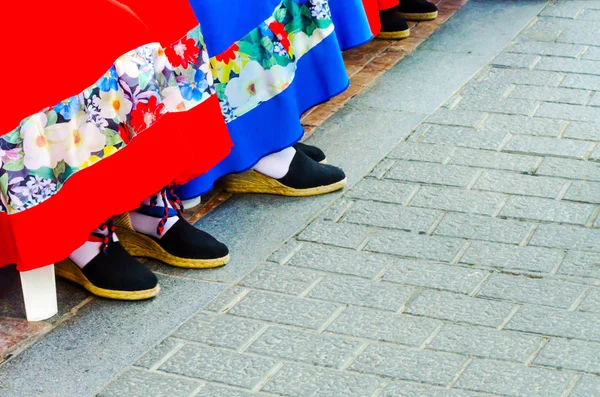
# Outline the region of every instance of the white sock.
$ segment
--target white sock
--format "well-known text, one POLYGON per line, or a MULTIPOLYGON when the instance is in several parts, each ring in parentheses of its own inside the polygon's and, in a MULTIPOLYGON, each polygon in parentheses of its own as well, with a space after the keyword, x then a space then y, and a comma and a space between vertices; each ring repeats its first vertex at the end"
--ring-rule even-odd
POLYGON ((289 147, 279 152, 271 154, 262 158, 255 166, 254 169, 258 172, 275 179, 282 179, 289 171, 290 165, 296 152, 295 148, 289 147))
MULTIPOLYGON (((170 216, 164 226, 164 229, 162 235, 157 234, 157 226, 161 219, 133 211, 129 213, 130 217, 131 223, 135 231, 143 234, 152 236, 159 239, 166 234, 171 227, 179 220, 179 216, 170 216)), ((164 204, 160 195, 159 196, 157 202, 156 207, 160 208, 164 208, 164 204)), ((150 206, 150 199, 145 199, 143 204, 150 206)), ((173 207, 167 202, 168 207, 172 209, 173 207)))
MULTIPOLYGON (((98 255, 101 251, 102 242, 91 241, 87 241, 80 247, 74 251, 72 253, 69 257, 81 270, 93 259, 98 255)), ((106 236, 108 233, 108 229, 103 230, 97 229, 93 232, 106 236)), ((118 241, 116 234, 113 234, 113 241, 118 241)))

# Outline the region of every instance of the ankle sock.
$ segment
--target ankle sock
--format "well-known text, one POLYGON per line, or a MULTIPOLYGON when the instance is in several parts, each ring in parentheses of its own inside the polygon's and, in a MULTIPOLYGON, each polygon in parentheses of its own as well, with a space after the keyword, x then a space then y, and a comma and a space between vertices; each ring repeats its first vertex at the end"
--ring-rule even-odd
POLYGON ((264 157, 255 165, 254 169, 258 172, 274 179, 282 179, 289 171, 290 165, 296 153, 296 149, 290 147, 278 152, 274 153, 264 157))
MULTIPOLYGON (((100 236, 108 236, 108 229, 102 230, 98 228, 89 236, 88 240, 80 247, 74 251, 72 253, 69 257, 81 270, 102 251, 103 240, 100 236)), ((111 239, 115 242, 119 241, 116 234, 113 234, 111 239)))
POLYGON ((135 231, 159 239, 166 234, 171 227, 179 220, 179 216, 173 213, 176 212, 168 201, 166 204, 169 210, 169 216, 164 225, 164 229, 160 235, 157 230, 163 211, 164 213, 164 204, 159 195, 159 198, 155 206, 151 206, 151 200, 149 199, 144 200, 142 204, 146 209, 154 208, 156 212, 156 215, 148 215, 139 211, 133 211, 129 213, 131 223, 135 231))

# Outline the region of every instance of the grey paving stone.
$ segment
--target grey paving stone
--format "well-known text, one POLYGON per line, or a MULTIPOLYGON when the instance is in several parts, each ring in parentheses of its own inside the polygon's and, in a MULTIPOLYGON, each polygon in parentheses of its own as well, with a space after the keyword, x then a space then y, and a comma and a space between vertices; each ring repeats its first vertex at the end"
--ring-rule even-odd
POLYGON ((509 52, 532 54, 536 54, 548 56, 553 56, 575 58, 582 54, 586 47, 582 45, 558 43, 531 41, 519 41, 509 48, 509 52))
POLYGON ((304 299, 252 291, 239 303, 228 312, 234 315, 257 319, 275 323, 291 325, 313 329, 317 329, 327 321, 336 310, 337 306, 329 303, 312 301, 304 299))
POLYGON ((429 349, 451 352, 478 357, 509 361, 524 362, 535 352, 542 342, 542 338, 508 331, 500 331, 489 328, 473 326, 465 326, 454 324, 446 324, 439 333, 427 347, 429 349))
POLYGON ((447 213, 435 230, 434 235, 440 235, 454 237, 460 237, 475 240, 479 240, 499 242, 511 244, 519 244, 527 235, 532 225, 520 221, 506 220, 476 215, 471 215, 455 213, 447 213))
POLYGON ((529 69, 533 67, 540 59, 539 55, 532 54, 510 53, 503 52, 499 55, 492 61, 492 65, 497 66, 513 68, 522 68, 529 69))
POLYGON ((466 357, 451 354, 392 347, 387 345, 373 344, 360 354, 350 369, 355 371, 386 376, 402 380, 407 380, 444 386, 448 384, 458 372, 466 360, 466 357))
POLYGON ((395 161, 390 159, 383 159, 375 166, 369 174, 368 176, 373 178, 382 179, 384 176, 395 163, 395 161))
POLYGON ((565 200, 569 200, 574 201, 591 203, 600 204, 600 183, 589 182, 585 181, 574 181, 567 191, 564 197, 565 200))
MULTIPOLYGON (((517 115, 493 114, 484 122, 483 131, 487 133, 499 131, 502 132, 508 132, 514 135, 522 134, 527 135, 558 137, 567 125, 567 121, 541 118, 535 118, 517 115)), ((530 86, 519 86, 516 88, 524 87, 528 90, 542 88, 530 86)))
POLYGON ((579 339, 591 341, 600 342, 600 314, 579 312, 572 312, 560 309, 538 306, 522 306, 509 322, 506 327, 507 329, 527 332, 545 335, 579 339))
POLYGON ((427 119, 427 123, 436 124, 456 126, 469 127, 474 128, 481 124, 484 119, 486 118, 487 114, 483 112, 471 111, 457 111, 445 109, 440 109, 427 119))
MULTIPOLYGON (((489 78, 482 80, 472 80, 466 84, 460 92, 460 97, 481 97, 496 98, 506 97, 509 92, 513 89, 513 83, 495 78, 489 78)), ((495 71, 500 69, 491 69, 495 71)), ((488 73, 487 77, 489 77, 488 73)))
POLYGON ((415 186, 387 180, 364 179, 351 190, 347 192, 346 197, 365 200, 372 200, 391 203, 401 204, 405 203, 415 188, 415 186))
POLYGON ((310 292, 309 297, 327 301, 382 309, 394 311, 398 310, 410 297, 416 290, 411 287, 405 287, 366 280, 335 275, 329 275, 323 280, 310 292))
POLYGON ((583 89, 592 90, 600 90, 600 76, 590 75, 572 74, 568 74, 565 78, 561 84, 561 86, 566 87, 583 89))
POLYGON ((319 335, 287 329, 275 328, 270 328, 247 348, 247 352, 289 360, 305 362, 309 364, 340 368, 351 355, 362 343, 358 341, 354 341, 330 336, 319 335))
POLYGON ((442 163, 451 155, 454 149, 451 147, 434 145, 411 143, 413 142, 402 142, 387 156, 391 158, 412 161, 442 163))
POLYGON ((398 161, 392 168, 386 176, 386 178, 404 181, 431 184, 453 186, 457 186, 461 187, 469 184, 476 174, 476 170, 466 167, 416 162, 398 161))
POLYGON ((199 313, 183 324, 172 336, 180 338, 204 343, 212 346, 225 347, 235 349, 241 348, 247 341, 263 327, 263 325, 233 316, 223 315, 214 315, 206 313, 199 313))
POLYGON ((257 394, 219 386, 214 385, 210 384, 206 384, 194 397, 251 397, 260 396, 264 394, 257 394))
POLYGON ((353 206, 343 218, 343 222, 372 226, 398 229, 410 231, 426 232, 441 214, 441 211, 406 207, 396 204, 360 201, 353 206))
POLYGON ((138 370, 128 370, 105 389, 97 395, 100 397, 146 397, 150 396, 161 397, 189 397, 193 391, 199 387, 199 383, 192 381, 169 376, 158 373, 154 373, 138 370))
POLYGON ((567 18, 574 19, 582 13, 583 9, 583 5, 578 2, 573 3, 565 2, 558 3, 552 3, 547 6, 540 14, 542 16, 550 17, 567 18))
POLYGON ((297 295, 305 290, 321 277, 323 276, 323 273, 310 270, 292 267, 269 264, 264 264, 259 266, 254 270, 240 282, 241 285, 254 288, 284 293, 293 295, 297 295))
POLYGON ((600 279, 600 254, 598 253, 589 252, 569 251, 558 270, 558 274, 563 275, 598 278, 600 279))
POLYGON ((597 21, 589 21, 579 20, 576 25, 569 29, 565 29, 558 38, 558 42, 580 44, 584 44, 594 46, 600 46, 600 40, 595 31, 597 28, 597 21))
POLYGON ((308 243, 303 243, 293 239, 284 244, 283 246, 278 249, 267 258, 268 261, 274 262, 279 264, 283 264, 287 262, 295 253, 298 250, 305 244, 308 243))
POLYGON ((542 175, 552 176, 580 180, 600 181, 600 164, 590 162, 566 159, 552 158, 545 158, 541 165, 536 173, 542 175))
POLYGON ((517 276, 501 274, 494 274, 485 284, 477 296, 511 301, 521 303, 555 307, 568 309, 583 292, 584 286, 577 284, 545 279, 534 279, 524 276, 517 276))
POLYGON ((500 217, 508 217, 520 219, 573 224, 584 225, 588 222, 594 210, 595 206, 588 204, 559 201, 547 199, 528 197, 521 197, 513 196, 508 201, 500 213, 500 217))
POLYGON ((525 115, 532 116, 538 106, 538 102, 534 100, 511 98, 504 98, 490 99, 492 98, 463 97, 463 98, 456 107, 457 110, 474 110, 495 113, 521 115, 525 115))
POLYGON ((590 156, 590 160, 595 161, 599 161, 600 159, 600 147, 596 147, 595 149, 590 156))
POLYGON ((422 187, 411 202, 411 206, 430 208, 449 211, 469 213, 474 214, 491 215, 495 213, 504 201, 506 196, 502 194, 476 191, 469 191, 454 189, 447 189, 427 186, 422 187))
POLYGON ((583 57, 583 59, 596 60, 596 61, 600 60, 600 48, 596 47, 588 47, 588 49, 586 53, 583 57))
POLYGON ((489 360, 475 360, 469 366, 459 380, 455 387, 461 389, 473 390, 511 396, 528 397, 559 397, 567 387, 573 377, 571 373, 535 368, 489 360))
POLYGON ((418 260, 405 260, 399 260, 385 274, 382 280, 403 284, 451 291, 465 294, 469 294, 489 273, 488 271, 468 268, 459 266, 446 265, 418 260))
POLYGON ((575 140, 530 136, 517 135, 510 140, 503 150, 512 152, 567 157, 583 159, 591 145, 587 142, 583 142, 575 140))
POLYGON ((482 131, 470 128, 449 126, 433 125, 421 139, 420 143, 431 144, 453 146, 481 149, 488 149, 495 150, 502 144, 507 134, 507 131, 482 131))
POLYGON ((544 71, 533 70, 513 69, 492 69, 486 77, 487 80, 504 82, 505 83, 521 84, 537 86, 558 86, 564 77, 559 73, 544 71))
POLYGON ((589 106, 596 106, 596 107, 600 106, 600 94, 596 93, 589 102, 588 105, 589 106))
POLYGON ((536 64, 535 69, 562 72, 596 75, 600 75, 600 66, 594 61, 589 60, 573 59, 558 57, 543 57, 540 62, 536 64))
POLYGON ((532 156, 518 155, 491 151, 462 148, 458 148, 455 154, 450 161, 451 164, 463 165, 482 168, 488 168, 515 171, 526 173, 530 172, 535 168, 537 163, 540 158, 532 156))
POLYGON ((421 345, 427 338, 441 323, 440 321, 424 318, 392 314, 385 311, 353 307, 347 307, 326 330, 330 332, 378 341, 389 342, 417 347, 421 345))
MULTIPOLYGON (((600 11, 597 9, 585 9, 579 16, 580 21, 581 20, 585 20, 600 21, 600 11)), ((589 8, 593 8, 593 5, 592 7, 589 8)))
POLYGON ((379 387, 381 380, 376 377, 337 371, 321 368, 297 365, 295 364, 286 364, 265 386, 262 390, 280 395, 295 397, 318 397, 322 396, 341 397, 358 397, 369 396, 379 387))
POLYGON ((527 40, 543 42, 556 42, 561 33, 568 27, 564 24, 559 22, 571 22, 567 20, 554 18, 538 18, 535 22, 526 29, 524 31, 521 35, 522 40, 527 40))
POLYGON ((183 345, 182 343, 175 341, 171 339, 166 339, 137 361, 135 365, 141 367, 148 369, 157 363, 164 357, 171 352, 177 349, 183 345))
POLYGON ((244 355, 228 351, 220 350, 208 347, 193 345, 186 345, 158 369, 162 371, 179 375, 241 387, 250 389, 257 385, 261 380, 278 361, 259 357, 244 355))
POLYGON ((340 198, 342 199, 337 200, 324 211, 320 214, 319 219, 326 221, 337 222, 355 202, 353 200, 349 200, 345 198, 340 198))
POLYGON ((366 238, 370 232, 370 228, 359 225, 334 223, 334 222, 315 221, 298 236, 299 240, 309 241, 319 243, 333 245, 346 248, 357 248, 366 238))
POLYGON ((576 105, 543 102, 536 113, 536 117, 543 117, 568 120, 600 123, 600 109, 595 107, 591 107, 576 105))
POLYGON ((581 250, 586 251, 600 251, 600 230, 547 224, 539 225, 529 245, 547 247, 581 250))
POLYGON ((559 87, 552 87, 518 86, 511 92, 510 97, 515 98, 535 100, 549 102, 564 103, 580 105, 585 105, 588 101, 592 92, 583 90, 559 87))
POLYGON ((394 260, 389 256, 366 252, 356 252, 358 251, 334 247, 306 244, 291 258, 287 264, 291 266, 303 267, 330 272, 357 276, 367 278, 374 278, 394 260))
POLYGON ((436 318, 449 321, 494 327, 499 326, 508 315, 515 305, 509 303, 493 301, 468 297, 454 293, 429 290, 425 290, 411 303, 405 312, 409 314, 436 318))
POLYGON ((544 348, 543 348, 532 364, 551 367, 559 369, 568 369, 585 372, 600 373, 600 344, 576 340, 572 340, 557 338, 552 338, 544 348))
POLYGON ((549 177, 531 176, 499 171, 485 171, 477 181, 475 185, 475 189, 488 191, 492 191, 522 195, 555 198, 564 186, 567 181, 549 177))
POLYGON ((464 244, 464 240, 442 237, 415 235, 407 232, 395 231, 379 231, 376 236, 372 238, 366 246, 366 250, 376 252, 393 254, 406 257, 436 260, 447 262, 451 261, 464 244))
POLYGON ((458 390, 447 390, 443 388, 429 385, 424 385, 404 382, 396 381, 392 381, 384 390, 381 396, 384 397, 484 397, 484 395, 479 393, 474 393, 458 390))
POLYGON ((578 308, 578 310, 591 312, 600 313, 600 288, 592 288, 588 293, 578 308))
POLYGON ((562 259, 563 255, 562 251, 548 248, 536 247, 520 247, 512 245, 503 244, 479 241, 472 241, 464 256, 460 260, 461 263, 490 267, 508 270, 517 270, 533 272, 549 273, 562 259))
POLYGON ((570 397, 584 397, 595 396, 600 394, 600 376, 584 375, 577 384, 574 390, 570 395, 570 397))
POLYGON ((591 123, 571 122, 564 132, 564 137, 569 138, 586 140, 595 141, 600 141, 600 131, 595 123, 591 123))

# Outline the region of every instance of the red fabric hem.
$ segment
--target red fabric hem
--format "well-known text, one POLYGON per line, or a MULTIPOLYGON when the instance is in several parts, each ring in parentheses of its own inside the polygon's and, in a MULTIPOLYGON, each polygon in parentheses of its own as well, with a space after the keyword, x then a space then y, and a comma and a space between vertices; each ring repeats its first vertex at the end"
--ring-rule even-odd
POLYGON ((109 157, 73 175, 56 195, 36 206, 16 214, 0 213, 0 266, 16 263, 19 271, 31 270, 62 260, 87 240, 89 233, 112 216, 133 210, 139 206, 140 202, 175 180, 179 183, 184 183, 206 172, 229 154, 232 144, 219 105, 217 97, 213 96, 200 105, 187 112, 166 114, 152 127, 137 137, 126 147, 109 157))
POLYGON ((372 34, 376 37, 380 32, 382 28, 379 13, 379 5, 377 0, 363 0, 363 4, 369 23, 372 34))

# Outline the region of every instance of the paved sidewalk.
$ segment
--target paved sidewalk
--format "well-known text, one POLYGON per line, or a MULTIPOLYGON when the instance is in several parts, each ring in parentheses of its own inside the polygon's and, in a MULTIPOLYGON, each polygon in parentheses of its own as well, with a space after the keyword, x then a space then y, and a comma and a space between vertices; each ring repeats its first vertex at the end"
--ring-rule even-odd
POLYGON ((152 263, 153 268, 173 282, 163 289, 171 306, 163 308, 156 324, 171 321, 157 333, 151 321, 132 329, 153 306, 93 305, 78 323, 57 329, 41 343, 0 368, 0 396, 99 396, 238 397, 264 396, 329 397, 479 397, 497 395, 533 397, 584 397, 600 395, 600 96, 600 0, 565 0, 548 5, 543 1, 504 2, 473 0, 433 37, 315 131, 310 140, 325 147, 332 161, 348 170, 351 188, 342 194, 300 200, 258 196, 236 196, 203 218, 197 225, 225 239, 238 254, 226 268, 207 272, 183 271, 152 263), (138 360, 146 332, 162 342, 138 360), (190 303, 199 283, 203 293, 194 307, 181 307, 190 303), (211 289, 217 297, 205 306, 203 300, 211 289), (107 335, 106 344, 86 346, 107 335))

